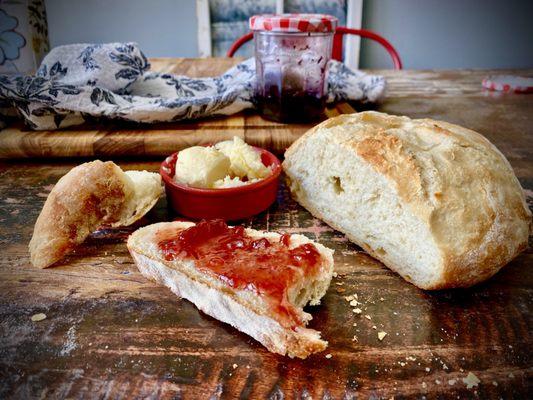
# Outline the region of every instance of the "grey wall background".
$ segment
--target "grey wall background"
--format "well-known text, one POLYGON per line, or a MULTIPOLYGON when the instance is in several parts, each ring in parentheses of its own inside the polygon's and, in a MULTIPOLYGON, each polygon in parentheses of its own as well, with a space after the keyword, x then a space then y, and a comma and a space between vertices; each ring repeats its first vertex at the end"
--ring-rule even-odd
MULTIPOLYGON (((400 54, 406 68, 520 68, 533 67, 533 0, 365 0, 363 8, 363 27, 378 32, 391 41, 400 54)), ((385 50, 375 43, 363 41, 361 52, 361 67, 387 67, 392 64, 385 50)))
MULTIPOLYGON (((363 10, 363 27, 377 31, 392 42, 399 52, 406 68, 533 68, 533 0, 365 0, 363 10)), ((51 46, 80 42, 137 41, 148 57, 197 57, 196 20, 196 4, 194 0, 45 0, 51 46)), ((391 63, 387 53, 377 44, 364 40, 361 49, 361 68, 389 68, 391 63)))
POLYGON ((45 0, 48 23, 50 43, 51 47, 70 43, 93 42, 134 41, 139 43, 144 53, 149 57, 196 57, 198 52, 197 47, 197 34, 196 5, 195 0, 45 0))

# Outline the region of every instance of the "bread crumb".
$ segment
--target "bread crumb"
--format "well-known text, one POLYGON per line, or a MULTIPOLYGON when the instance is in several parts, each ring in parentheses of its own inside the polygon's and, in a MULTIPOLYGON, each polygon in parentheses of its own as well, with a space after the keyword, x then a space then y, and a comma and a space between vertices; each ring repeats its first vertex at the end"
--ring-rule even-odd
POLYGON ((457 380, 455 379, 450 379, 449 381, 448 379, 448 384, 451 386, 455 385, 455 384, 457 380))
POLYGON ((358 301, 354 299, 355 300, 351 300, 349 304, 351 305, 349 306, 356 306, 360 303, 358 301))
POLYGON ((492 383, 494 386, 498 386, 498 383, 496 381, 492 381, 492 383))
POLYGON ((426 367, 425 370, 426 372, 430 372, 430 368, 428 367, 426 367))
POLYGON ((463 381, 466 385, 467 389, 471 389, 472 387, 479 386, 477 385, 481 382, 480 381, 476 375, 473 373, 471 372, 470 371, 466 377, 462 379, 463 381))
POLYGON ((354 335, 352 339, 352 341, 358 342, 358 339, 356 335, 354 335))
POLYGON ((387 334, 387 333, 383 331, 379 331, 381 332, 378 332, 378 338, 381 342, 384 339, 387 334))
POLYGON ((336 282, 335 284, 339 286, 341 286, 345 284, 342 282, 336 282))
POLYGON ((353 326, 356 327, 357 325, 356 321, 355 323, 354 321, 353 326))
POLYGON ((349 302, 353 300, 354 300, 354 299, 353 295, 348 295, 350 296, 345 296, 345 300, 349 302))
POLYGON ((371 316, 369 315, 365 315, 365 318, 369 320, 371 320, 371 316))
POLYGON ((332 354, 329 354, 329 353, 325 355, 325 358, 330 359, 332 358, 332 354))
POLYGON ((31 320, 34 322, 38 322, 43 320, 47 318, 46 314, 42 313, 38 313, 31 316, 31 320))
POLYGON ((378 300, 382 301, 386 300, 382 297, 378 300))
POLYGON ((376 330, 377 328, 375 324, 374 326, 373 324, 372 329, 376 330))
POLYGON ((337 272, 333 272, 332 276, 335 277, 339 276, 338 275, 337 272))
POLYGON ((362 312, 363 311, 359 308, 354 308, 352 311, 357 314, 361 314, 362 312))
POLYGON ((426 382, 422 382, 422 387, 424 388, 428 387, 427 386, 426 382))
POLYGON ((440 385, 441 383, 441 381, 437 379, 435 381, 436 384, 440 385))
POLYGON ((234 370, 235 369, 239 366, 238 365, 234 363, 232 366, 234 370))

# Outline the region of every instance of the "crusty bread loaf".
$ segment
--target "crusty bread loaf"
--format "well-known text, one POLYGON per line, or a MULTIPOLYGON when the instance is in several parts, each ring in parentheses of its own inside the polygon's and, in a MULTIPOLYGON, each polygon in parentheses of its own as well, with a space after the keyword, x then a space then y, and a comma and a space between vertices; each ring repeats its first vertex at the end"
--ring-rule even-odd
POLYGON ((476 132, 449 123, 427 119, 415 120, 374 112, 337 116, 316 126, 294 143, 286 152, 283 165, 293 197, 315 216, 325 221, 407 280, 424 289, 467 287, 489 278, 527 247, 531 218, 522 189, 508 161, 486 138, 476 132))
MULTIPOLYGON (((203 312, 238 329, 254 338, 272 352, 293 357, 304 358, 311 354, 325 349, 328 343, 321 339, 319 332, 302 326, 292 329, 283 325, 267 300, 250 290, 240 290, 232 287, 221 279, 196 269, 194 259, 179 259, 167 261, 159 249, 157 239, 158 233, 170 229, 178 232, 195 224, 188 222, 167 222, 146 226, 133 233, 128 240, 128 248, 140 271, 143 275, 171 289, 175 294, 192 302, 203 312)), ((290 301, 297 309, 305 325, 311 319, 311 315, 302 310, 305 304, 317 305, 329 286, 333 271, 333 251, 300 235, 290 235, 290 249, 305 243, 313 243, 321 255, 320 275, 316 277, 304 277, 293 284, 288 292, 290 301)), ((280 235, 272 232, 261 232, 251 229, 246 229, 246 234, 254 239, 265 238, 271 241, 279 241, 280 235)))
POLYGON ((56 262, 82 242, 94 231, 103 225, 121 226, 130 225, 151 209, 162 193, 162 188, 159 174, 142 171, 129 171, 125 173, 113 162, 103 162, 99 160, 82 164, 74 168, 60 179, 50 193, 36 222, 29 247, 32 264, 40 268, 45 268, 56 262))

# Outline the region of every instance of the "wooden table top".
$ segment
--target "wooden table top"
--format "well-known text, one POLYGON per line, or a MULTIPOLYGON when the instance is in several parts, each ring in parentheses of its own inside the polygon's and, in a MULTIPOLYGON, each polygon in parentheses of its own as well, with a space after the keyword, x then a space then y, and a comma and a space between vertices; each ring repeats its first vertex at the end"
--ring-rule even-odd
MULTIPOLYGON (((531 327, 531 308, 533 293, 532 251, 528 249, 490 280, 471 289, 425 292, 409 284, 293 202, 282 185, 276 204, 268 211, 242 223, 253 228, 304 234, 334 249, 337 274, 320 306, 310 308, 313 318, 309 326, 320 331, 329 344, 328 350, 302 361, 272 354, 247 336, 199 312, 191 303, 181 300, 165 288, 143 278, 129 256, 124 242, 130 232, 145 224, 172 219, 163 197, 152 212, 132 227, 97 232, 73 254, 56 267, 40 270, 30 267, 27 249, 34 222, 50 190, 58 179, 76 164, 77 160, 5 161, 0 162, 0 389, 0 398, 92 398, 96 399, 135 398, 195 399, 200 398, 332 398, 336 399, 397 398, 531 398, 533 377, 531 327), (357 294, 363 314, 355 315, 344 296, 357 294), (464 381, 472 372, 480 383, 471 387, 464 381), (33 323, 31 315, 46 313, 46 319, 33 323), (383 340, 377 339, 379 331, 388 332, 383 340)), ((533 196, 533 95, 497 95, 480 90, 480 79, 491 71, 383 71, 389 80, 389 95, 377 110, 414 117, 430 117, 464 125, 485 134, 509 159, 532 204, 533 196)), ((203 75, 213 60, 156 60, 151 64, 167 71, 203 75)), ((124 169, 158 170, 159 160, 116 160, 124 169)), ((290 125, 272 132, 272 139, 291 131, 290 125)), ((215 62, 224 70, 233 61, 222 59, 215 62)), ((229 124, 221 120, 207 123, 229 124)))

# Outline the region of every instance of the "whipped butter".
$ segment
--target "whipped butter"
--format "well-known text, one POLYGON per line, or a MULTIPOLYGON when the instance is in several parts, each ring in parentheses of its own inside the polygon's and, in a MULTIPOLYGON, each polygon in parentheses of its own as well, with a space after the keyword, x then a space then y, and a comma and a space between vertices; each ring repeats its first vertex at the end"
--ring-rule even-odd
POLYGON ((226 188, 246 185, 263 179, 272 173, 271 168, 264 165, 261 160, 260 154, 238 137, 235 137, 231 140, 221 142, 211 147, 196 146, 188 148, 180 152, 176 163, 174 179, 178 182, 192 187, 203 188, 226 188))

